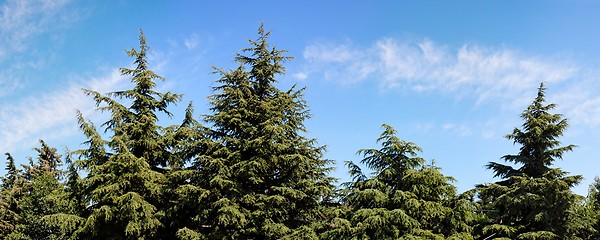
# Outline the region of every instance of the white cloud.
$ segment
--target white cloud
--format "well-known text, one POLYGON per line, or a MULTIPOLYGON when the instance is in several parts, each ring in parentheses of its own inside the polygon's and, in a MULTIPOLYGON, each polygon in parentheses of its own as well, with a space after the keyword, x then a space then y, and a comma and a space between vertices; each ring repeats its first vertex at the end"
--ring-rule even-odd
POLYGON ((60 31, 66 29, 70 23, 77 20, 78 12, 72 9, 67 9, 70 0, 8 0, 0 3, 0 70, 0 97, 4 97, 27 85, 27 80, 36 75, 38 71, 46 66, 48 59, 52 59, 52 52, 47 52, 48 47, 52 51, 56 45, 56 39, 59 39, 60 31), (45 49, 36 49, 35 46, 42 43, 45 49), (51 33, 53 37, 47 37, 51 33))
POLYGON ((12 62, 8 66, 2 67, 0 63, 0 68, 2 68, 2 71, 0 71, 0 98, 11 94, 17 89, 21 88, 26 80, 36 73, 34 72, 45 67, 46 63, 44 59, 34 59, 36 60, 24 61, 20 61, 12 62))
POLYGON ((0 149, 12 149, 18 146, 29 145, 26 143, 34 143, 39 139, 53 139, 68 136, 72 136, 78 132, 75 114, 77 109, 83 112, 88 117, 93 114, 95 107, 94 103, 90 97, 84 95, 81 89, 85 88, 103 92, 113 91, 127 83, 116 69, 108 75, 92 79, 81 84, 71 84, 62 90, 51 92, 41 95, 31 96, 21 99, 17 103, 0 105, 0 133, 0 149))
POLYGON ((0 57, 11 51, 22 51, 26 49, 26 42, 40 34, 61 25, 57 22, 61 22, 70 21, 67 19, 72 17, 67 13, 61 12, 71 0, 9 0, 0 5, 0 25, 2 46, 0 50, 0 57))
POLYGON ((21 85, 20 81, 17 81, 17 75, 14 68, 9 68, 0 72, 0 97, 3 97, 10 94, 11 93, 21 85))
POLYGON ((442 129, 445 131, 449 131, 453 133, 457 134, 460 136, 470 136, 473 134, 473 130, 468 126, 464 124, 446 123, 442 126, 442 129))
POLYGON ((435 126, 436 126, 434 122, 430 121, 428 122, 419 122, 411 124, 410 123, 410 128, 413 129, 418 132, 423 133, 428 133, 433 130, 435 126))
POLYGON ((374 73, 378 70, 376 55, 372 53, 371 49, 365 50, 360 49, 353 46, 349 43, 340 44, 326 43, 316 43, 306 47, 303 53, 303 57, 309 62, 309 65, 304 73, 308 75, 314 72, 320 72, 324 75, 326 79, 337 79, 344 84, 352 84, 363 80, 374 73))
POLYGON ((308 78, 308 74, 305 72, 298 72, 294 74, 293 73, 293 77, 296 79, 300 80, 304 80, 308 78))
POLYGON ((571 124, 586 126, 591 126, 595 127, 600 126, 600 96, 597 94, 600 89, 600 84, 597 80, 600 73, 598 72, 590 72, 583 74, 580 80, 567 83, 559 89, 548 88, 548 101, 558 105, 556 112, 561 113, 570 120, 571 124))
POLYGON ((190 50, 196 49, 199 43, 199 37, 197 34, 193 34, 189 37, 184 39, 184 44, 187 49, 190 50))
MULTIPOLYGON (((346 85, 364 81, 370 81, 377 84, 384 90, 399 89, 418 92, 436 92, 473 100, 479 105, 509 109, 516 119, 523 107, 532 102, 540 82, 546 82, 548 88, 547 97, 549 103, 556 103, 559 107, 553 112, 562 113, 574 125, 585 127, 600 127, 600 97, 597 93, 600 89, 600 84, 597 80, 600 76, 596 67, 583 64, 564 58, 532 56, 522 52, 504 47, 498 48, 467 44, 454 48, 438 44, 426 39, 419 41, 403 41, 391 38, 382 38, 367 46, 358 46, 349 41, 338 43, 314 43, 306 47, 303 55, 307 62, 302 73, 312 77, 319 76, 327 80, 346 85)), ((490 138, 505 133, 494 130, 483 131, 480 129, 495 129, 486 122, 485 126, 474 126, 469 130, 465 125, 447 124, 441 128, 469 135, 475 133, 485 138, 490 138)), ((503 125, 503 130, 510 128, 500 123, 504 120, 496 119, 494 123, 503 125)))
POLYGON ((327 44, 321 43, 317 43, 312 45, 307 46, 303 53, 303 57, 309 60, 325 60, 331 62, 346 62, 356 58, 360 53, 360 51, 350 49, 350 46, 344 45, 346 44, 341 45, 327 44))
POLYGON ((535 91, 538 84, 542 81, 552 83, 564 81, 572 78, 578 73, 578 69, 568 62, 543 59, 537 57, 527 56, 516 51, 504 48, 497 49, 471 45, 466 45, 454 50, 450 50, 445 46, 440 46, 429 40, 416 41, 400 41, 390 38, 384 38, 367 47, 359 47, 347 42, 339 44, 325 43, 317 43, 307 46, 304 51, 304 57, 308 62, 306 69, 311 69, 311 73, 322 73, 325 78, 329 80, 339 81, 343 84, 350 84, 373 79, 384 89, 402 88, 417 91, 436 91, 472 97, 479 102, 483 102, 493 99, 508 99, 518 105, 522 105, 523 96, 535 91))

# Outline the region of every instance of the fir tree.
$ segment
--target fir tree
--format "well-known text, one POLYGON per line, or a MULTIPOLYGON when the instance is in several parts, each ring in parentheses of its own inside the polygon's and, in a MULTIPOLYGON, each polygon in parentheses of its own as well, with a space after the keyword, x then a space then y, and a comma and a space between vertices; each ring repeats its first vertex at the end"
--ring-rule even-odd
POLYGON ((5 169, 7 172, 6 171, 6 175, 2 180, 2 187, 8 189, 13 188, 18 179, 20 175, 20 171, 16 167, 14 159, 10 153, 5 153, 7 160, 6 165, 7 165, 5 169))
POLYGON ((584 199, 580 198, 569 210, 569 234, 571 235, 571 239, 600 239, 600 205, 598 202, 598 195, 600 188, 600 178, 596 177, 593 182, 589 187, 588 196, 584 199))
POLYGON ((105 131, 111 132, 110 140, 104 140, 92 123, 79 116, 82 131, 86 134, 88 148, 80 151, 81 159, 76 164, 88 172, 88 176, 80 181, 82 190, 91 203, 86 210, 85 222, 78 231, 79 236, 85 238, 129 239, 138 238, 157 238, 159 230, 165 226, 160 219, 165 215, 161 208, 164 203, 164 187, 166 183, 165 173, 171 160, 167 147, 169 141, 160 134, 164 129, 157 124, 159 112, 171 116, 168 106, 177 102, 182 96, 170 92, 160 93, 155 91, 156 81, 164 79, 148 68, 147 53, 149 48, 144 35, 140 32, 139 38, 140 48, 127 51, 128 55, 134 58, 134 69, 120 68, 121 74, 131 77, 131 81, 134 85, 133 89, 108 93, 106 96, 92 90, 84 90, 86 94, 93 96, 100 110, 111 112, 111 118, 103 124, 105 131), (126 106, 120 103, 119 99, 130 99, 130 105, 126 106))
POLYGON ((199 235, 185 227, 194 222, 195 212, 200 209, 204 209, 206 200, 202 197, 206 195, 206 190, 198 186, 205 185, 207 179, 203 173, 207 173, 208 169, 195 170, 194 166, 190 166, 190 161, 200 153, 205 151, 201 147, 203 142, 206 143, 208 138, 203 134, 207 131, 193 116, 193 105, 190 103, 187 108, 184 119, 180 125, 169 126, 165 131, 165 137, 170 140, 168 145, 173 161, 172 167, 167 174, 167 185, 165 193, 168 196, 165 213, 166 216, 165 229, 161 235, 171 239, 175 236, 179 236, 183 239, 193 239, 199 235))
POLYGON ((197 173, 194 183, 199 194, 196 199, 208 205, 197 208, 193 225, 180 231, 180 237, 201 236, 212 238, 274 239, 303 235, 316 236, 310 225, 321 220, 320 205, 321 201, 333 193, 332 179, 326 175, 329 170, 326 166, 330 162, 322 158, 323 147, 316 146, 315 140, 306 138, 303 122, 309 115, 305 102, 302 98, 302 90, 290 89, 282 92, 275 86, 277 76, 285 73, 283 63, 291 58, 283 55, 285 51, 271 47, 267 40, 270 34, 261 25, 258 32, 259 36, 257 40, 250 40, 251 47, 236 56, 236 61, 241 64, 237 69, 229 71, 216 68, 216 73, 222 75, 214 89, 215 94, 210 97, 212 113, 204 118, 212 126, 206 133, 210 140, 199 141, 196 148, 201 152, 192 164, 197 173))
POLYGON ((16 225, 20 220, 20 216, 17 203, 20 198, 22 191, 23 180, 20 172, 17 168, 13 157, 9 153, 5 153, 7 158, 6 165, 6 174, 2 179, 2 184, 0 187, 0 238, 4 239, 16 230, 16 225))
POLYGON ((382 144, 382 149, 362 149, 357 152, 364 157, 360 162, 367 166, 373 172, 368 178, 357 165, 351 162, 347 162, 353 181, 344 184, 346 191, 343 201, 351 208, 346 219, 340 218, 336 219, 334 228, 324 234, 324 238, 333 239, 398 239, 402 238, 415 239, 419 238, 430 239, 444 239, 448 237, 455 239, 471 239, 469 223, 471 218, 471 208, 467 199, 456 196, 456 189, 451 183, 454 179, 443 175, 438 168, 432 165, 426 165, 424 159, 417 156, 422 149, 411 142, 403 141, 396 137, 396 131, 388 125, 383 125, 384 131, 377 140, 382 144))
POLYGON ((511 134, 506 135, 506 139, 513 140, 513 143, 521 145, 519 153, 515 155, 506 155, 502 157, 503 160, 522 166, 518 169, 514 169, 513 167, 494 162, 491 162, 486 166, 494 171, 495 177, 508 178, 512 176, 526 176, 534 178, 539 178, 548 173, 553 162, 558 159, 562 159, 565 152, 572 151, 575 145, 560 146, 561 142, 557 138, 561 137, 568 126, 567 119, 560 114, 552 114, 548 112, 555 108, 557 104, 551 104, 545 105, 545 93, 546 89, 542 83, 539 88, 537 96, 533 102, 520 116, 524 121, 521 129, 515 128, 511 134))
POLYGON ((584 221, 592 225, 584 228, 587 234, 592 236, 586 239, 596 239, 600 238, 600 177, 595 177, 593 183, 589 187, 588 195, 585 203, 582 207, 578 209, 580 214, 581 218, 589 218, 589 221, 584 221))
MULTIPOLYGON (((14 227, 12 232, 5 237, 8 239, 64 239, 60 229, 47 220, 46 216, 68 211, 69 203, 67 198, 63 191, 64 185, 61 181, 64 172, 59 169, 61 162, 61 155, 58 154, 55 148, 49 147, 44 141, 40 140, 41 148, 33 148, 39 153, 36 162, 31 157, 28 165, 23 165, 24 170, 21 176, 11 177, 18 180, 13 181, 13 194, 9 195, 13 198, 11 208, 13 213, 18 213, 18 217, 13 217, 12 222, 14 227)), ((14 172, 18 173, 14 167, 14 160, 9 156, 9 160, 10 172, 14 172)))
POLYGON ((42 220, 48 225, 58 230, 53 235, 58 239, 78 239, 76 232, 83 222, 87 203, 80 185, 81 181, 77 168, 71 158, 72 152, 66 151, 67 155, 65 159, 68 166, 67 170, 62 172, 67 178, 61 182, 61 186, 52 193, 60 200, 63 207, 61 211, 43 216, 42 220))
POLYGON ((548 113, 557 106, 553 104, 545 104, 545 88, 543 82, 539 87, 537 96, 534 100, 521 115, 524 120, 522 129, 516 128, 506 138, 521 146, 518 155, 504 155, 503 159, 520 167, 516 169, 511 166, 493 162, 489 163, 487 167, 493 170, 495 176, 504 179, 497 183, 480 186, 480 197, 482 205, 487 211, 486 218, 487 224, 482 228, 483 236, 505 237, 515 239, 565 239, 573 236, 581 226, 576 226, 573 222, 572 210, 581 198, 573 193, 569 189, 581 181, 582 176, 567 176, 567 172, 552 167, 553 161, 563 158, 564 153, 574 150, 574 145, 562 146, 558 138, 562 136, 568 125, 567 120, 562 115, 548 113))
POLYGON ((593 182, 589 187, 587 200, 590 206, 597 210, 600 210, 600 177, 595 177, 593 182))

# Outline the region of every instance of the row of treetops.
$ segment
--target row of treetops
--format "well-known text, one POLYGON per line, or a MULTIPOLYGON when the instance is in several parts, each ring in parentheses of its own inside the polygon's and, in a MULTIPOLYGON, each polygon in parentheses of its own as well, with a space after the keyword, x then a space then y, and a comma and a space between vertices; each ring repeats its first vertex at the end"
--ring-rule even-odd
POLYGON ((381 148, 359 150, 361 163, 346 162, 352 180, 339 186, 330 174, 332 161, 323 158, 324 147, 306 136, 304 122, 310 114, 301 89, 279 90, 276 79, 286 72, 283 64, 291 58, 268 43, 269 33, 260 25, 257 37, 234 58, 239 65, 233 69, 214 68, 218 78, 209 99, 210 112, 196 120, 191 102, 180 125, 158 126, 158 113, 172 116, 169 106, 181 100, 181 94, 156 91, 156 81, 165 80, 150 69, 147 57, 149 49, 144 34, 140 32, 139 47, 126 52, 133 60, 134 68, 120 68, 121 75, 129 77, 134 86, 130 89, 107 93, 84 89, 84 93, 94 99, 99 110, 109 115, 108 121, 97 126, 80 113, 76 116, 85 140, 83 149, 67 152, 64 157, 42 141, 37 158, 18 169, 13 158, 7 153, 7 173, 2 179, 0 195, 0 238, 9 239, 599 239, 597 187, 587 199, 572 192, 571 187, 581 182, 581 176, 571 176, 551 164, 573 149, 573 145, 562 146, 559 140, 569 123, 562 115, 550 113, 556 105, 544 103, 546 88, 541 83, 536 99, 521 113, 524 124, 506 136, 520 147, 519 152, 501 157, 510 164, 491 162, 487 166, 500 181, 482 185, 458 195, 452 177, 443 175, 438 167, 427 163, 419 155, 422 150, 414 143, 400 139, 392 126, 383 125, 383 131, 377 140, 381 148))

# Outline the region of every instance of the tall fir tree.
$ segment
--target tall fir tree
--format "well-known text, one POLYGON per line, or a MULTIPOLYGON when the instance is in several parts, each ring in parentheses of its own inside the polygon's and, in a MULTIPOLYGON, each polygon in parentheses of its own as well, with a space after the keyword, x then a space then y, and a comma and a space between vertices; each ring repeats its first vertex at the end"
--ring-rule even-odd
POLYGON ((196 199, 207 204, 198 208, 192 225, 179 232, 182 238, 195 237, 243 239, 278 239, 284 237, 300 236, 316 238, 316 234, 310 225, 321 220, 320 203, 334 192, 333 179, 327 176, 329 161, 322 158, 323 147, 316 146, 316 141, 305 137, 306 130, 303 123, 310 115, 302 95, 303 89, 297 90, 293 87, 285 92, 275 86, 277 76, 285 73, 283 63, 291 58, 283 55, 285 51, 274 48, 267 41, 270 34, 260 24, 257 40, 250 40, 251 47, 244 49, 235 59, 241 65, 236 69, 228 71, 215 68, 217 74, 222 75, 210 99, 212 114, 206 115, 205 120, 211 127, 206 133, 210 140, 199 141, 196 147, 200 152, 192 165, 196 172, 195 185, 200 193, 196 199))
POLYGON ((424 159, 417 156, 422 149, 411 142, 403 141, 396 136, 396 132, 391 126, 383 124, 384 131, 377 140, 382 144, 382 149, 362 149, 357 152, 364 157, 361 162, 373 172, 369 178, 362 171, 359 166, 351 162, 346 163, 350 170, 352 181, 344 184, 346 193, 342 200, 350 207, 346 217, 335 219, 331 223, 335 226, 322 237, 328 239, 471 239, 469 223, 472 217, 472 210, 468 198, 456 195, 456 189, 451 183, 455 179, 443 175, 438 168, 432 165, 426 165, 424 159))
POLYGON ((553 162, 564 157, 565 153, 573 150, 574 145, 562 146, 558 138, 562 136, 568 125, 567 120, 560 114, 553 114, 548 112, 556 107, 556 104, 545 104, 545 89, 543 82, 538 89, 537 97, 533 101, 521 115, 524 121, 521 129, 517 128, 510 134, 506 138, 521 146, 518 154, 502 156, 504 160, 519 166, 519 168, 494 162, 490 162, 486 167, 494 171, 494 176, 503 179, 496 183, 479 186, 479 195, 481 205, 486 213, 481 229, 481 235, 491 237, 502 237, 514 239, 568 239, 575 236, 580 230, 581 224, 574 224, 577 216, 573 214, 573 209, 581 198, 573 193, 570 189, 581 181, 581 175, 567 176, 568 172, 552 167, 553 162))
POLYGON ((0 187, 0 238, 4 239, 16 230, 16 226, 21 219, 17 203, 19 200, 22 193, 22 189, 24 181, 22 177, 21 172, 16 166, 14 158, 8 153, 6 153, 7 160, 6 161, 6 174, 2 179, 2 184, 0 187))
POLYGON ((84 222, 77 233, 82 238, 132 239, 145 238, 158 238, 160 230, 164 227, 164 212, 162 208, 165 201, 164 190, 166 179, 165 175, 172 160, 168 150, 169 140, 164 137, 162 128, 157 123, 157 113, 163 113, 171 117, 168 106, 179 101, 182 96, 169 92, 163 93, 155 92, 156 80, 164 79, 148 68, 147 55, 149 49, 144 35, 140 30, 139 41, 139 49, 130 49, 127 54, 134 59, 134 69, 120 68, 121 75, 130 76, 134 87, 128 90, 113 92, 106 95, 90 90, 83 91, 93 97, 100 110, 110 112, 111 118, 103 124, 105 130, 111 133, 109 140, 104 140, 92 123, 79 116, 81 129, 88 139, 85 144, 89 147, 78 152, 82 158, 77 161, 78 166, 87 172, 87 176, 81 180, 80 188, 91 204, 87 208, 84 222), (124 99, 129 100, 130 106, 124 105, 117 100, 124 99))
MULTIPOLYGON (((12 231, 2 237, 6 239, 64 239, 61 229, 51 222, 45 217, 50 215, 68 211, 69 207, 67 196, 64 191, 64 183, 61 181, 65 171, 60 170, 61 162, 61 155, 57 153, 56 149, 48 146, 44 141, 40 140, 41 148, 33 148, 38 152, 38 156, 36 160, 30 158, 29 165, 23 165, 24 171, 17 170, 14 164, 14 159, 7 153, 9 174, 7 184, 2 188, 10 186, 8 197, 10 205, 7 217, 11 220, 12 231)), ((2 190, 9 190, 8 188, 2 190)))

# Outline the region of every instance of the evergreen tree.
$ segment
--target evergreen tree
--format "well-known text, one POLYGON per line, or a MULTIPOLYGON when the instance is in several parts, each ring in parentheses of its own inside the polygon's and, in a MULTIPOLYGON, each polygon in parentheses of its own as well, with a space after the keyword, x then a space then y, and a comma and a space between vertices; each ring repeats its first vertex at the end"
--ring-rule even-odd
POLYGON ((455 239, 471 239, 469 225, 472 216, 469 201, 463 196, 456 196, 456 189, 451 183, 455 179, 443 175, 438 168, 432 165, 426 165, 424 159, 417 156, 422 149, 411 142, 403 141, 396 137, 396 131, 388 125, 383 125, 384 131, 377 140, 383 145, 381 149, 361 149, 357 153, 365 157, 360 162, 366 165, 373 173, 368 178, 357 165, 351 162, 347 162, 353 182, 345 183, 346 191, 343 201, 351 208, 346 219, 340 218, 334 219, 335 227, 324 234, 324 238, 333 239, 440 239, 450 238, 455 239))
POLYGON ((71 201, 73 209, 72 210, 77 216, 82 215, 84 210, 86 206, 85 200, 85 196, 83 194, 81 187, 81 179, 79 175, 77 167, 71 158, 71 154, 70 151, 66 158, 66 163, 68 164, 68 168, 66 174, 67 179, 65 185, 65 190, 68 194, 69 201, 71 201))
POLYGON ((515 164, 522 165, 518 170, 510 166, 494 162, 490 162, 487 167, 493 170, 496 177, 500 177, 506 179, 512 176, 527 176, 533 178, 539 178, 550 172, 552 163, 558 159, 562 159, 565 152, 572 151, 575 145, 560 146, 561 142, 557 138, 563 135, 564 130, 568 127, 567 119, 560 114, 552 114, 548 112, 555 108, 557 104, 551 104, 545 105, 545 93, 546 89, 542 83, 539 88, 537 96, 533 102, 521 115, 525 122, 523 124, 521 129, 515 128, 511 134, 506 135, 506 139, 513 140, 513 143, 521 145, 519 153, 515 155, 505 155, 501 159, 515 164))
POLYGON ((600 177, 595 177, 593 182, 589 187, 588 194, 588 198, 589 205, 598 210, 600 210, 600 177))
POLYGON ((8 154, 9 162, 9 173, 12 184, 12 194, 6 195, 12 198, 8 216, 12 215, 11 220, 13 228, 9 234, 5 235, 6 239, 64 239, 59 228, 55 226, 45 218, 46 216, 68 211, 69 203, 63 190, 65 185, 60 181, 64 173, 60 168, 61 162, 61 155, 58 154, 55 148, 49 147, 44 141, 40 140, 41 148, 34 148, 38 153, 37 162, 30 158, 29 165, 23 165, 24 170, 21 175, 14 165, 14 160, 8 154))
POLYGON ((275 49, 266 42, 271 32, 265 32, 261 23, 258 40, 250 40, 251 47, 236 56, 236 61, 241 64, 237 69, 228 71, 214 68, 221 77, 210 99, 212 113, 204 118, 212 126, 204 133, 210 138, 198 142, 196 148, 199 152, 192 165, 195 170, 194 184, 197 194, 194 200, 205 203, 196 209, 193 223, 179 232, 182 238, 194 237, 244 239, 275 239, 294 236, 317 237, 310 225, 321 220, 321 201, 329 197, 333 192, 332 178, 327 176, 329 161, 322 159, 323 147, 316 146, 315 140, 306 138, 303 121, 310 116, 302 96, 303 89, 297 90, 293 87, 285 92, 275 86, 277 76, 286 72, 283 63, 291 58, 283 55, 285 51, 275 49))
POLYGON ((19 176, 20 178, 20 172, 17 168, 14 159, 11 154, 7 153, 5 153, 5 154, 7 158, 7 162, 6 163, 7 165, 5 169, 7 172, 6 171, 6 175, 2 180, 2 187, 5 188, 9 189, 15 187, 13 186, 17 183, 19 176))
POLYGON ((573 150, 574 145, 561 146, 559 139, 568 125, 567 120, 562 115, 548 113, 557 106, 553 104, 545 104, 545 88, 542 82, 539 88, 537 96, 533 102, 521 115, 524 120, 522 129, 516 128, 506 138, 521 146, 518 155, 506 155, 501 158, 521 167, 516 169, 511 166, 493 162, 489 163, 487 167, 493 170, 495 176, 504 179, 500 182, 479 186, 481 203, 487 212, 482 231, 483 236, 503 237, 515 239, 565 239, 575 236, 582 226, 573 223, 576 217, 572 213, 576 203, 580 201, 580 197, 572 193, 570 189, 581 181, 582 176, 567 176, 567 172, 551 167, 554 161, 563 157, 564 153, 573 150))
POLYGON ((88 172, 86 178, 82 179, 80 186, 84 194, 90 203, 86 210, 85 220, 77 234, 83 238, 131 239, 144 238, 158 238, 158 232, 165 226, 161 221, 164 214, 162 207, 164 203, 164 189, 166 182, 165 174, 172 160, 167 149, 169 140, 162 135, 163 128, 157 125, 157 113, 171 114, 167 109, 169 105, 177 102, 182 96, 170 92, 160 93, 155 91, 156 81, 164 79, 148 68, 147 53, 149 49, 144 35, 140 30, 139 41, 140 45, 139 50, 133 49, 127 51, 128 55, 134 58, 135 69, 120 68, 121 74, 131 77, 131 81, 134 85, 133 89, 108 93, 106 96, 92 90, 84 90, 85 93, 92 96, 100 110, 111 112, 111 118, 103 124, 105 130, 112 133, 109 140, 104 140, 92 123, 79 116, 81 129, 88 139, 86 143, 88 148, 78 152, 82 157, 76 164, 88 172), (117 99, 125 99, 130 101, 130 106, 122 105, 117 99))
POLYGON ((61 187, 57 189, 52 193, 59 199, 61 199, 61 204, 64 206, 61 211, 43 216, 42 219, 47 225, 57 229, 54 234, 57 239, 78 239, 76 232, 83 222, 85 213, 84 211, 87 204, 80 186, 80 178, 75 165, 70 158, 72 153, 67 150, 66 162, 68 165, 68 169, 62 173, 66 176, 66 181, 61 182, 61 187))
POLYGON ((185 227, 194 222, 195 212, 200 209, 205 209, 205 200, 202 196, 206 196, 206 190, 198 186, 205 185, 206 179, 202 173, 207 172, 195 170, 193 166, 190 166, 190 162, 194 157, 198 156, 199 152, 204 152, 201 147, 203 142, 207 142, 207 138, 204 134, 206 130, 193 116, 193 107, 191 103, 187 107, 183 122, 179 125, 169 126, 165 131, 165 138, 170 139, 168 147, 173 159, 172 169, 167 174, 167 186, 164 194, 168 196, 165 215, 166 215, 165 229, 162 234, 165 238, 172 239, 177 235, 184 239, 193 239, 199 235, 185 227))
POLYGON ((582 202, 577 205, 573 210, 575 217, 573 220, 577 222, 573 223, 581 226, 578 230, 577 235, 583 239, 600 239, 600 177, 595 177, 593 183, 589 187, 588 195, 586 199, 582 202))
POLYGON ((16 167, 14 159, 9 153, 6 153, 7 160, 6 165, 6 174, 2 179, 2 184, 0 187, 0 238, 5 239, 10 234, 15 231, 16 226, 20 219, 19 211, 17 207, 18 200, 20 197, 22 190, 23 180, 20 171, 16 167))

